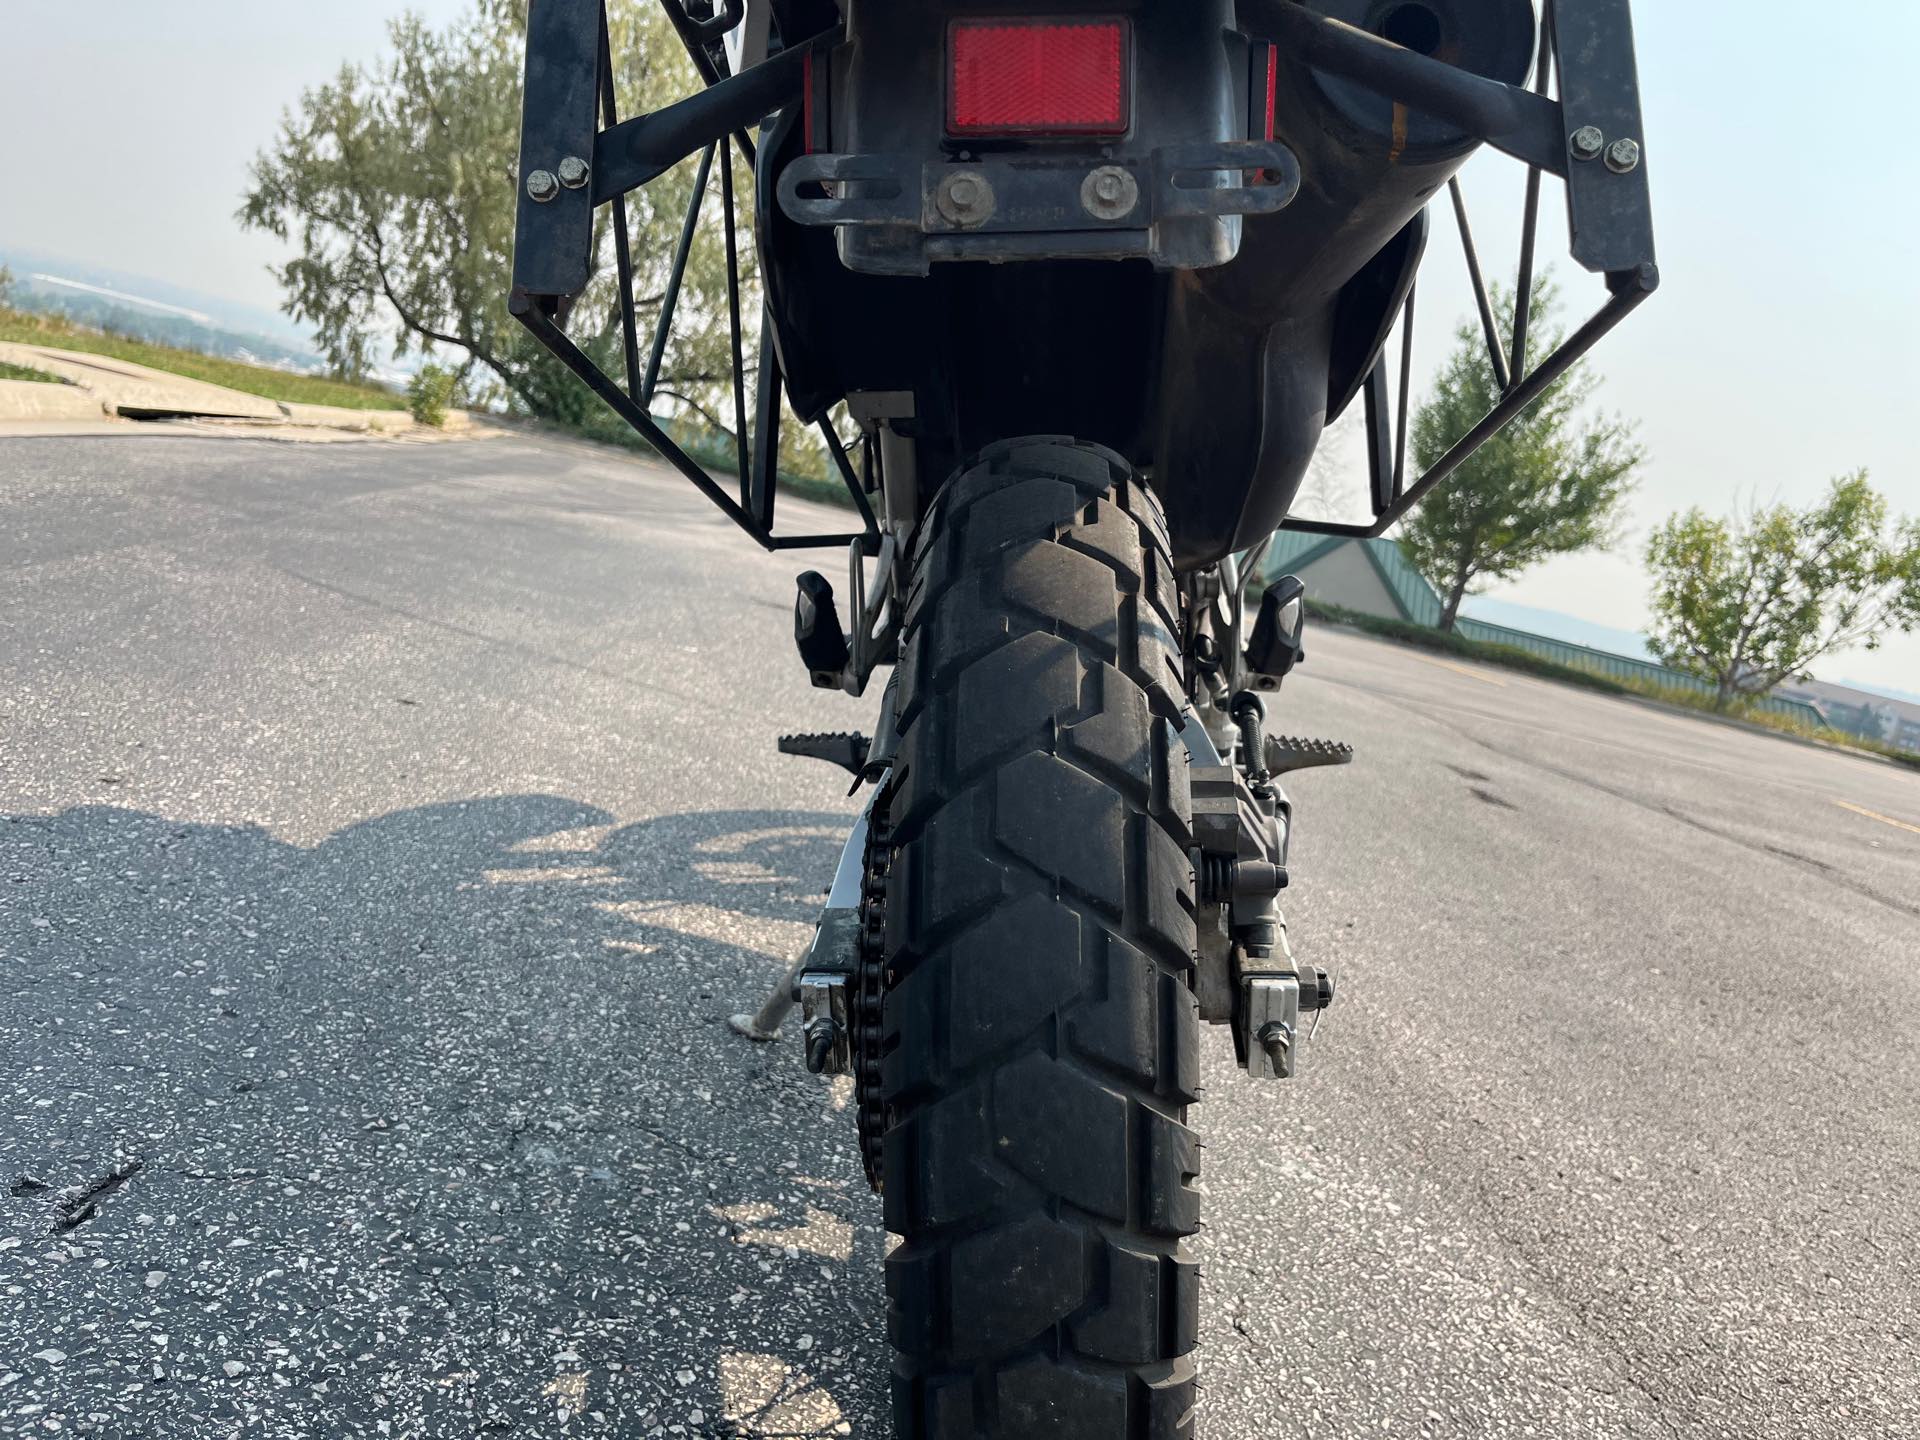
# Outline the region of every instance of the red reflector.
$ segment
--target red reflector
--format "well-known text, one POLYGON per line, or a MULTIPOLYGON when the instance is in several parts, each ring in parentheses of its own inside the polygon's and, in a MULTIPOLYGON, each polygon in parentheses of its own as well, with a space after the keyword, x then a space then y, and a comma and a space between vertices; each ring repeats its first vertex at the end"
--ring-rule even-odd
POLYGON ((1125 20, 958 20, 951 25, 948 131, 957 135, 1084 134, 1119 135, 1128 126, 1128 29, 1125 20))

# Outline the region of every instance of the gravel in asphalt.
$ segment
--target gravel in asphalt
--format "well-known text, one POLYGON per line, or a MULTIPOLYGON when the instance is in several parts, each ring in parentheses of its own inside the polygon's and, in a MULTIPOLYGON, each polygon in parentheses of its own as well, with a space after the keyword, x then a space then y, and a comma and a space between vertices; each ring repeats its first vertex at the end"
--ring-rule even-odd
MULTIPOLYGON (((803 945, 854 807, 839 771, 774 753, 782 731, 865 727, 872 707, 810 690, 788 641, 793 555, 763 556, 675 480, 613 453, 549 442, 301 447, 146 433, 0 441, 0 1436, 884 1435, 886 1351, 879 1205, 861 1180, 846 1085, 807 1077, 792 1042, 754 1048, 725 1031, 803 945)), ((1881 1436, 1920 1434, 1920 1070, 1920 774, 1351 636, 1319 633, 1275 725, 1354 742, 1356 765, 1295 777, 1294 946, 1341 982, 1296 1083, 1252 1086, 1209 1035, 1202 1436, 1881 1436)), ((793 504, 797 528, 844 517, 793 504)))

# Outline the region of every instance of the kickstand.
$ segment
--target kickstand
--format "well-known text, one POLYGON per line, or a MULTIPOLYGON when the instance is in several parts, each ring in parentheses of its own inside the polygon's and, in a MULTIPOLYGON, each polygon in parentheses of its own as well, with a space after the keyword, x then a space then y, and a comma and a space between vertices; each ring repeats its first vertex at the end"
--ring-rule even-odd
POLYGON ((791 993, 810 951, 803 951, 773 989, 757 1012, 735 1014, 728 1019, 728 1026, 737 1034, 757 1043, 769 1043, 778 1039, 781 1024, 796 1004, 791 993))

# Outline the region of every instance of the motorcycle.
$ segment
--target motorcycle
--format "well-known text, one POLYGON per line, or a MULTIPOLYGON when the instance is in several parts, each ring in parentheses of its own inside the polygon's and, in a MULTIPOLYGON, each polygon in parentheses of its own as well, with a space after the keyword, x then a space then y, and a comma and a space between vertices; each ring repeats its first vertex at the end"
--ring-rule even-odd
POLYGON ((679 472, 763 548, 845 550, 846 594, 815 570, 797 579, 795 645, 813 684, 859 697, 886 671, 873 735, 789 736, 781 748, 837 761, 869 788, 812 943, 752 1031, 764 1036, 798 1003, 810 1070, 852 1077, 860 1154, 898 1244, 885 1261, 895 1434, 915 1440, 1044 1436, 1170 1440, 1195 1433, 1199 1284, 1184 1242, 1200 1225, 1199 1026, 1226 1025, 1249 1077, 1293 1077, 1310 1017, 1334 1001, 1332 977, 1291 950, 1281 909, 1293 812, 1280 782, 1290 771, 1352 759, 1347 746, 1275 733, 1268 710, 1304 652, 1305 588, 1288 575, 1249 593, 1275 529, 1379 536, 1651 295, 1658 284, 1629 0, 1412 0, 661 0, 705 87, 623 120, 617 113, 604 0, 530 0, 512 314, 679 472), (730 494, 664 430, 649 408, 715 151, 727 205, 739 488, 730 494), (1406 474, 1415 283, 1441 190, 1453 209, 1502 398, 1424 475, 1406 474), (1606 301, 1555 351, 1530 364, 1529 313, 1543 177, 1565 182, 1573 261, 1606 280, 1606 301), (1527 167, 1513 333, 1499 333, 1457 172, 1484 145, 1527 167), (694 154, 704 157, 648 355, 641 357, 625 197, 694 154), (834 536, 778 533, 775 478, 785 411, 818 429, 861 526, 834 536), (1363 406, 1372 523, 1327 523, 1290 513, 1319 437, 1353 403, 1363 406), (590 282, 599 210, 610 206, 622 309, 624 384, 567 337, 568 314, 590 282), (751 166, 761 299, 751 422, 732 220, 734 151, 751 166))

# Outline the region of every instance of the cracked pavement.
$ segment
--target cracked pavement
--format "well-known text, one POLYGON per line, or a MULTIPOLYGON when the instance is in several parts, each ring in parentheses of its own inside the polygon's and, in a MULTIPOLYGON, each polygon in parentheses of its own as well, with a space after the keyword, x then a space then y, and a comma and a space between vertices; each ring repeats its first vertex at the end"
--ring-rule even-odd
MULTIPOLYGON (((550 441, 302 447, 155 432, 0 444, 0 1436, 886 1435, 880 1208, 861 1180, 846 1086, 805 1076, 793 1043, 749 1047, 722 1020, 757 1001, 805 939, 854 805, 837 770, 774 753, 780 732, 865 727, 872 707, 810 690, 788 639, 792 573, 823 558, 762 556, 676 481, 614 453, 550 441)), ((1208 1035, 1201 1436, 1891 1436, 1920 1433, 1920 1070, 1920 835, 1920 775, 1339 634, 1321 634, 1279 711, 1285 729, 1353 740, 1355 766, 1295 777, 1294 945, 1342 985, 1292 1085, 1253 1087, 1208 1035)), ((844 517, 793 503, 787 524, 835 529, 844 517)))

